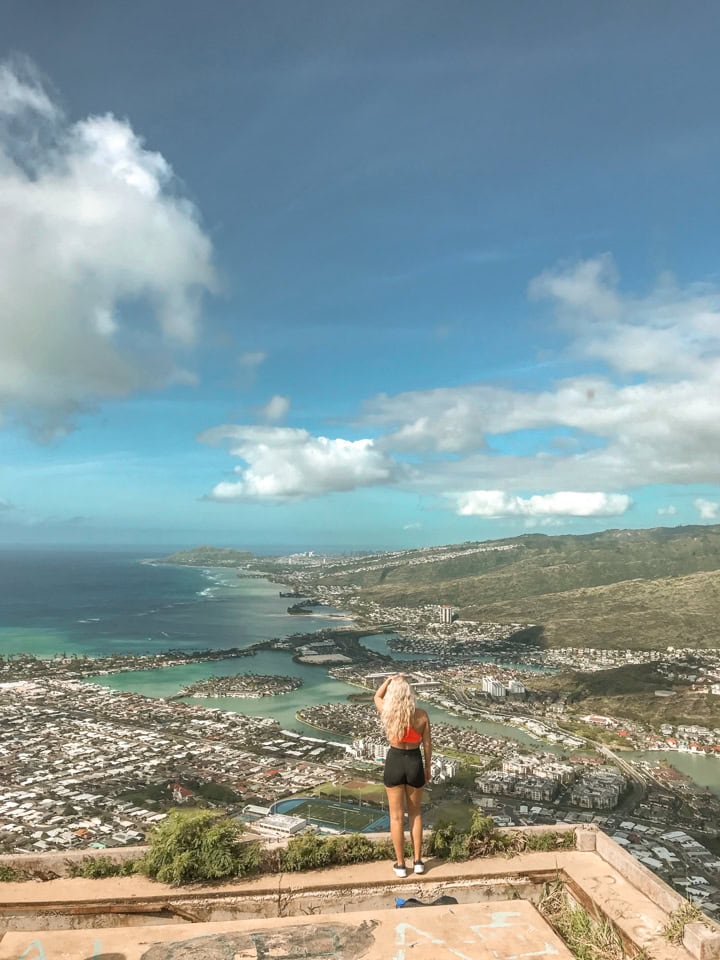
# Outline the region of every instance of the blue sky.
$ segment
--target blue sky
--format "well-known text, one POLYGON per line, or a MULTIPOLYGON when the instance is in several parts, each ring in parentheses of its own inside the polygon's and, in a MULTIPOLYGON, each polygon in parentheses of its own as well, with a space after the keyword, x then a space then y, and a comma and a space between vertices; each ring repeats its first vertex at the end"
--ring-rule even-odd
POLYGON ((331 2, 296 0, 204 5, 178 0, 150 0, 140 5, 5 0, 0 15, 0 543, 175 544, 202 542, 273 547, 400 547, 539 532, 552 533, 720 521, 720 283, 717 236, 720 136, 715 99, 720 73, 715 47, 720 15, 717 5, 656 2, 331 2))

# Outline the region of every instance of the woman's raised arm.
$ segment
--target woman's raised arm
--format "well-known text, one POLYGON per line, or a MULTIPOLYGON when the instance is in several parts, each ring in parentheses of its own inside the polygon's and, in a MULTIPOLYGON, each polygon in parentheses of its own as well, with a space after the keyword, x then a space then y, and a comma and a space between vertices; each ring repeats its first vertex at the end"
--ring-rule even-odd
POLYGON ((387 677, 380 687, 376 691, 374 695, 374 702, 379 713, 382 713, 383 707, 383 701, 389 685, 392 680, 403 675, 399 674, 387 677))

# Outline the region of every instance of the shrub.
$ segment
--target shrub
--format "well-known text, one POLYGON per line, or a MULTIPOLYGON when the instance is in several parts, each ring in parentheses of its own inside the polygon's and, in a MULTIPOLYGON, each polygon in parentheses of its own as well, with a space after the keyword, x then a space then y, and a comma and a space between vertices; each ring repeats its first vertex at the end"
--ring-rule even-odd
POLYGON ((128 876, 137 872, 138 860, 129 860, 122 862, 114 861, 104 856, 96 858, 86 858, 79 862, 68 862, 67 867, 69 877, 81 877, 87 879, 100 879, 121 876, 128 876))
POLYGON ((684 938, 685 926, 689 923, 695 923, 699 922, 707 924, 706 919, 697 905, 686 901, 681 904, 670 916, 667 923, 661 931, 666 940, 673 944, 678 945, 682 944, 684 938))
POLYGON ((221 880, 245 876, 257 870, 261 862, 261 852, 259 843, 243 843, 240 839, 242 828, 240 823, 217 812, 201 810, 188 811, 172 810, 166 819, 153 829, 149 837, 150 849, 138 864, 139 870, 151 878, 174 885, 221 880))
POLYGON ((333 865, 337 862, 335 846, 332 842, 333 838, 322 837, 311 831, 307 831, 290 839, 285 850, 280 851, 279 862, 281 871, 296 872, 333 865))
POLYGON ((16 882, 22 879, 20 872, 15 868, 9 865, 0 864, 0 882, 16 882))
POLYGON ((559 849, 571 849, 575 847, 575 833, 571 830, 561 832, 549 831, 528 834, 524 834, 525 846, 526 849, 532 851, 549 851, 559 849))
POLYGON ((469 859, 475 856, 486 855, 490 846, 496 841, 499 835, 493 820, 474 811, 468 832, 460 830, 456 823, 450 822, 437 826, 428 839, 426 849, 428 854, 455 862, 469 859))
POLYGON ((573 831, 562 832, 546 831, 539 833, 526 834, 519 832, 505 832, 498 830, 492 818, 485 817, 474 811, 469 831, 461 831, 457 825, 451 822, 437 826, 428 839, 426 849, 428 855, 432 855, 455 862, 485 856, 519 853, 526 849, 531 850, 550 850, 571 848, 575 846, 575 836, 573 831))
MULTIPOLYGON (((307 831, 302 834, 292 837, 288 842, 287 848, 278 852, 276 860, 276 869, 289 872, 297 872, 331 866, 376 861, 395 857, 393 846, 389 840, 374 841, 360 834, 329 836, 322 836, 312 831, 307 831)), ((406 853, 411 849, 406 845, 406 853)))

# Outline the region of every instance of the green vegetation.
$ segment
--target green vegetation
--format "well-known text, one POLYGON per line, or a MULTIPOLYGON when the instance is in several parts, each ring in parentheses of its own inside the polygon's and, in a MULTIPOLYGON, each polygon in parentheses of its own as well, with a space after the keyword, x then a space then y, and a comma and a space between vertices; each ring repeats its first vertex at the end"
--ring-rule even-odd
POLYGON ((382 811, 375 808, 365 808, 359 807, 352 809, 328 806, 325 802, 315 802, 307 800, 291 810, 293 815, 335 826, 344 830, 349 829, 355 831, 360 831, 366 828, 381 816, 382 811))
MULTIPOLYGON (((577 960, 625 960, 628 956, 624 949, 620 936, 615 928, 607 918, 600 920, 593 919, 584 908, 570 900, 561 880, 545 885, 538 906, 539 910, 564 941, 577 960)), ((638 960, 646 954, 637 951, 632 956, 638 960)))
POLYGON ((179 565, 190 565, 216 567, 232 567, 244 565, 254 559, 254 555, 250 552, 227 548, 220 548, 208 546, 201 546, 188 550, 180 551, 164 558, 160 562, 179 565))
POLYGON ((497 828, 492 818, 483 816, 476 810, 472 816, 469 829, 463 830, 455 821, 437 825, 430 835, 426 845, 427 854, 454 862, 489 856, 517 854, 525 850, 550 850, 575 848, 575 836, 573 831, 547 831, 540 834, 527 834, 520 832, 503 832, 497 828))
MULTIPOLYGON (((666 678, 653 663, 624 665, 616 668, 589 673, 568 672, 555 675, 537 675, 527 680, 528 687, 534 691, 567 696, 567 710, 575 713, 617 717, 640 722, 657 729, 664 723, 677 724, 686 723, 688 718, 712 728, 720 726, 720 698, 711 694, 692 690, 689 681, 666 678), (671 692, 673 696, 655 696, 656 689, 671 692)), ((619 746, 617 734, 586 725, 566 716, 559 724, 575 734, 619 746)), ((679 664, 680 669, 693 673, 697 672, 697 663, 689 656, 679 664)))
POLYGON ((560 849, 573 849, 575 846, 575 836, 573 831, 558 832, 550 830, 535 833, 523 834, 524 845, 524 849, 531 851, 550 851, 560 849))
MULTIPOLYGON (((141 873, 155 880, 175 885, 238 879, 256 873, 296 872, 325 867, 394 859, 394 851, 390 839, 374 840, 362 834, 322 835, 310 830, 291 838, 284 849, 264 849, 259 842, 242 842, 242 825, 218 812, 202 810, 186 811, 172 810, 167 819, 153 829, 149 838, 149 849, 143 858, 116 862, 106 856, 85 857, 81 862, 67 862, 68 876, 97 879, 141 873)), ((454 861, 501 854, 512 855, 527 850, 552 850, 572 848, 576 842, 574 832, 547 831, 540 833, 505 832, 498 830, 493 820, 475 812, 466 830, 454 822, 436 827, 428 838, 425 848, 426 855, 454 861)), ((0 882, 27 879, 12 867, 0 867, 0 882)), ((405 855, 412 856, 411 844, 406 840, 405 855)))
POLYGON ((94 858, 87 857, 80 862, 67 862, 68 877, 81 877, 87 879, 102 879, 110 877, 129 876, 138 872, 138 860, 128 860, 120 862, 116 862, 105 856, 94 858))
POLYGON ((363 571, 341 566, 323 568, 323 584, 361 584, 363 597, 386 606, 446 602, 458 606, 460 618, 484 621, 534 623, 543 628, 541 642, 550 646, 581 646, 646 649, 673 646, 712 647, 716 645, 717 610, 720 603, 720 525, 639 530, 613 530, 581 536, 547 536, 536 534, 486 544, 489 548, 508 545, 514 549, 471 552, 481 544, 467 543, 446 549, 461 555, 446 559, 440 547, 435 560, 409 565, 409 561, 420 554, 410 550, 387 561, 381 555, 363 563, 363 571))
POLYGON ((246 876, 259 868, 261 861, 261 849, 259 843, 245 843, 241 842, 242 824, 213 811, 186 811, 172 810, 167 818, 153 829, 149 837, 150 849, 138 864, 138 870, 153 879, 170 884, 182 884, 222 880, 246 876))
MULTIPOLYGON (((386 806, 386 792, 384 787, 381 783, 369 782, 362 782, 362 785, 358 780, 358 786, 353 786, 344 782, 342 785, 330 782, 317 786, 313 792, 317 796, 326 797, 340 801, 361 801, 375 804, 379 806, 386 806)), ((376 816, 380 814, 381 810, 376 810, 376 816)))
MULTIPOLYGON (((297 872, 325 867, 375 861, 394 858, 394 852, 390 840, 374 841, 360 834, 343 835, 324 837, 309 831, 289 840, 287 848, 277 853, 277 868, 282 872, 297 872)), ((406 853, 411 855, 409 844, 406 853)))
POLYGON ((15 868, 9 865, 0 864, 0 882, 18 882, 24 879, 21 873, 15 868))
POLYGON ((685 927, 688 923, 705 923, 707 926, 707 921, 699 907, 695 904, 686 901, 671 914, 669 919, 662 931, 662 935, 672 944, 679 945, 683 942, 685 927))

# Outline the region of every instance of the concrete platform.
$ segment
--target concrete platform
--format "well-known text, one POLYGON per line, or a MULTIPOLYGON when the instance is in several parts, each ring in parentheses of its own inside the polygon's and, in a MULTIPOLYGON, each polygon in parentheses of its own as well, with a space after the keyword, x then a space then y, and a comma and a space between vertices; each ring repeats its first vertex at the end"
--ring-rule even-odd
POLYGON ((7 933, 0 946, 0 960, 164 960, 519 960, 530 959, 572 960, 571 954, 531 903, 520 900, 502 902, 360 912, 347 915, 288 917, 275 919, 92 930, 51 930, 36 934, 24 932, 7 933))
POLYGON ((426 875, 399 880, 392 876, 389 863, 370 863, 293 874, 267 875, 227 884, 170 887, 136 876, 93 881, 63 878, 50 881, 0 884, 0 960, 326 960, 445 960, 522 960, 529 957, 569 959, 568 951, 535 908, 545 884, 561 882, 567 894, 595 916, 611 920, 632 957, 642 950, 655 960, 720 960, 720 928, 709 920, 687 925, 683 947, 670 944, 661 932, 683 898, 611 840, 592 828, 576 830, 576 848, 450 863, 429 860, 426 875), (430 901, 445 893, 459 900, 456 906, 395 910, 396 895, 430 901))

